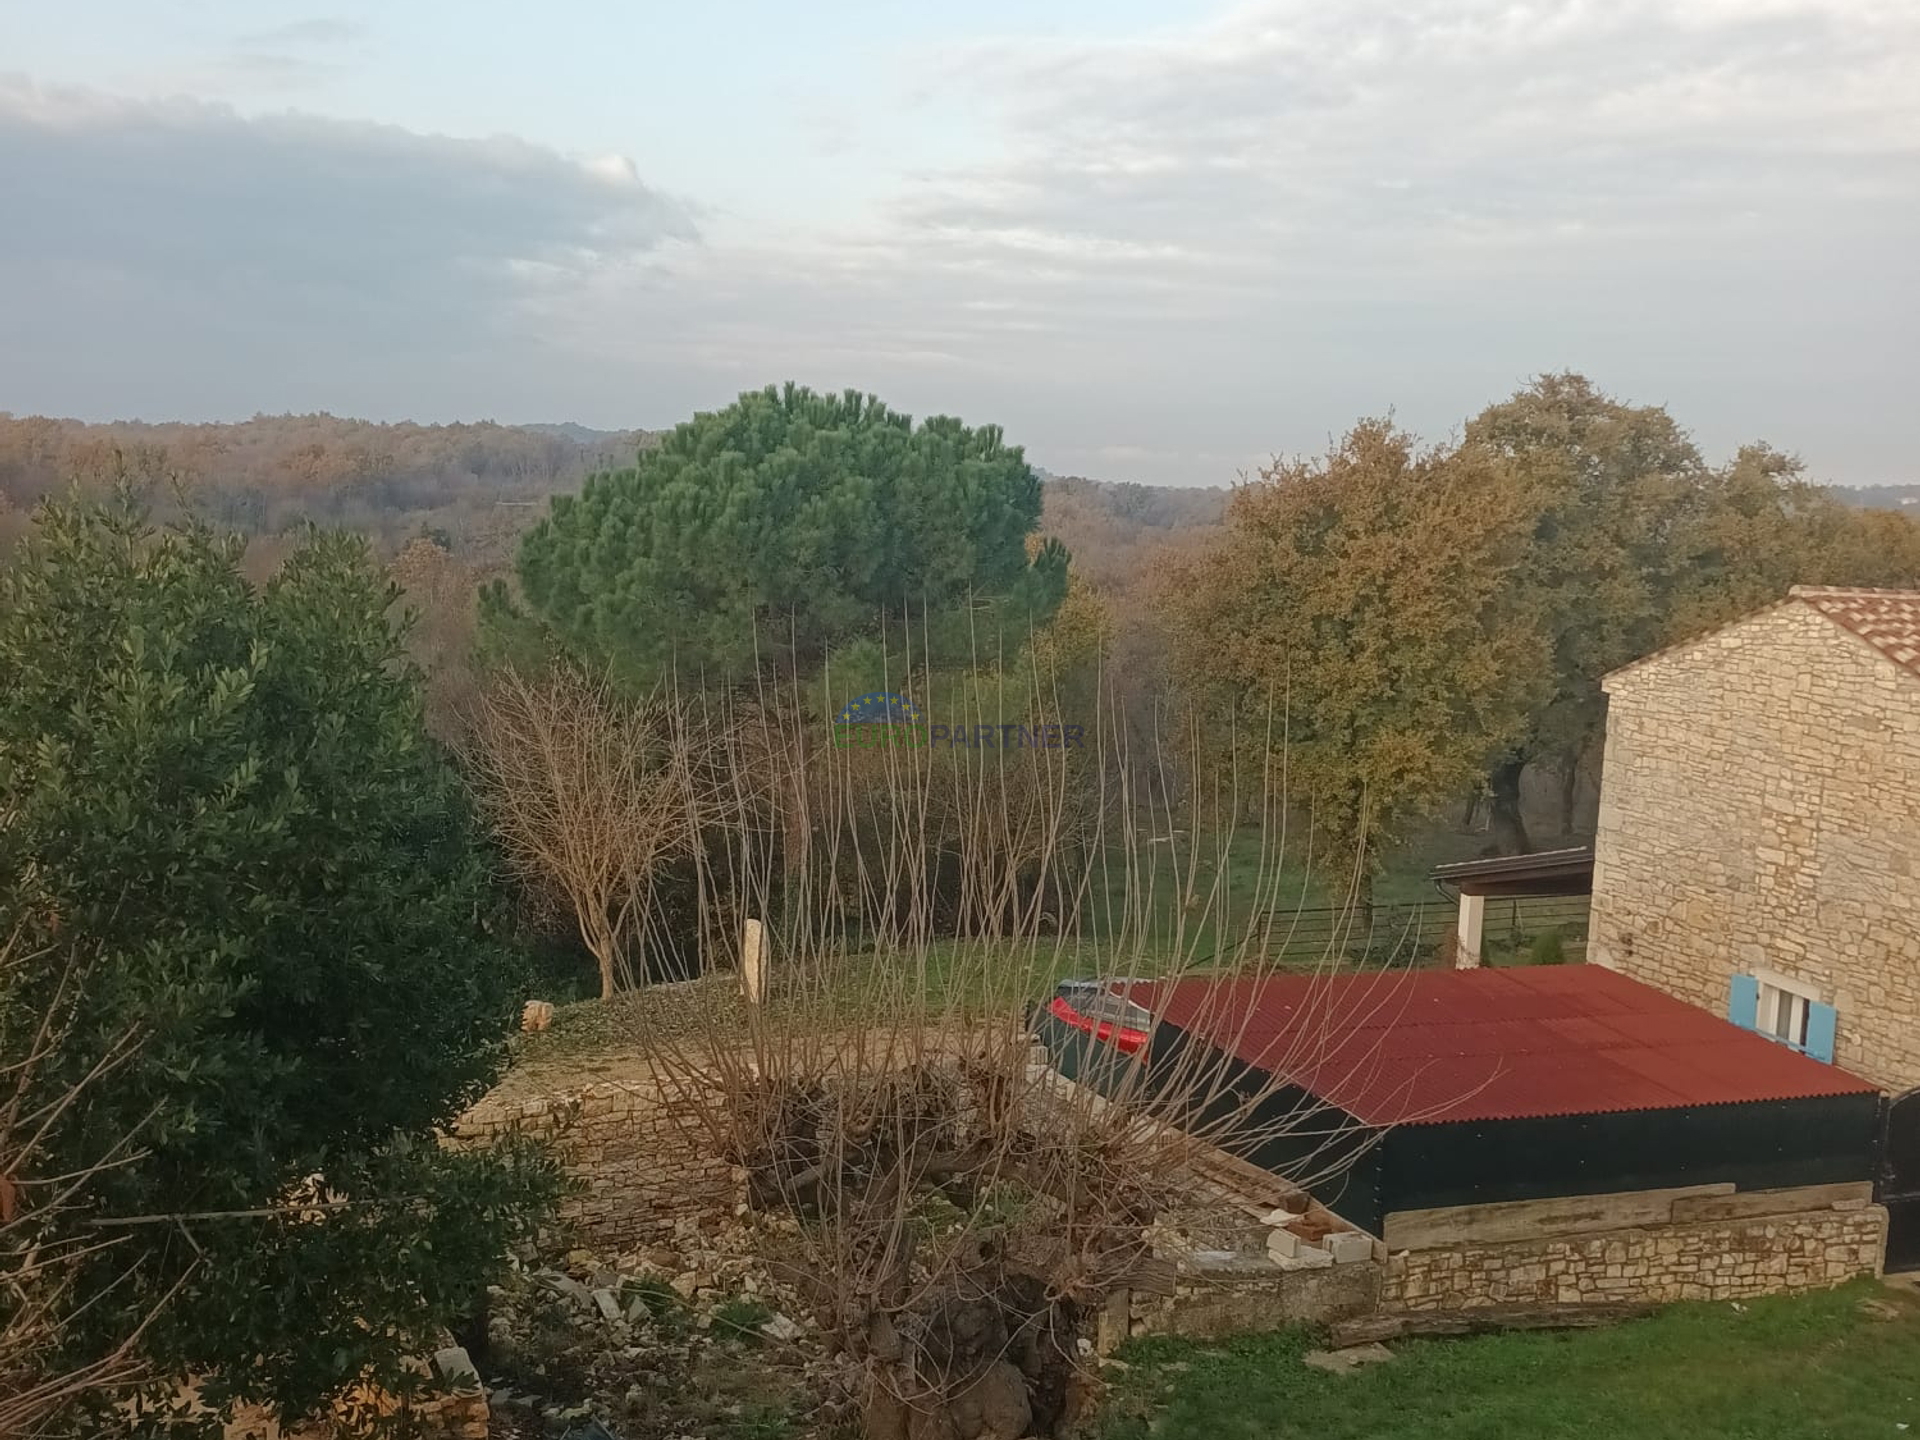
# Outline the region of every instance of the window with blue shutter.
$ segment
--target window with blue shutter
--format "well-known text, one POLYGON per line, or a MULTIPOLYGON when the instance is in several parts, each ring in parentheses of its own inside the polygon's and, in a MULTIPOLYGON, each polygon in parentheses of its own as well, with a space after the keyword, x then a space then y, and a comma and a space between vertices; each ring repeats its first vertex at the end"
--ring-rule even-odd
POLYGON ((1811 1057, 1831 1064, 1835 1058, 1837 1027, 1837 1013, 1834 1007, 1818 1003, 1809 1003, 1807 1009, 1805 1051, 1811 1057))
POLYGON ((1732 977, 1728 1006, 1728 1019, 1735 1025, 1751 1030, 1756 1028, 1759 999, 1759 982, 1756 976, 1748 974, 1737 974, 1732 977))

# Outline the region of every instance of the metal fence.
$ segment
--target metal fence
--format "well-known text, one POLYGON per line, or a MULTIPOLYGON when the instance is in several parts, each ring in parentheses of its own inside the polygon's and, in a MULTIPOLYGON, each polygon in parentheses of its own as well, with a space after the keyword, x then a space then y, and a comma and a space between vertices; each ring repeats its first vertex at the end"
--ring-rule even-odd
MULTIPOLYGON (((1432 901, 1375 905, 1368 911, 1334 907, 1273 911, 1266 919, 1261 948, 1279 962, 1307 967, 1328 960, 1417 967, 1446 963, 1456 923, 1456 909, 1438 897, 1432 901)), ((1586 897, 1530 897, 1487 901, 1483 930, 1483 958, 1493 963, 1579 959, 1587 936, 1589 901, 1586 897)))

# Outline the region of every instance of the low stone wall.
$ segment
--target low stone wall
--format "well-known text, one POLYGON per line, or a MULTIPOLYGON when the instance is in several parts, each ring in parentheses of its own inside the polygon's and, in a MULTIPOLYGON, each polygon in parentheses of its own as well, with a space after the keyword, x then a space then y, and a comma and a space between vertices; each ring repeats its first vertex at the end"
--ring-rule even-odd
POLYGON ((1209 1339, 1297 1324, 1323 1324, 1373 1313, 1379 1307, 1383 1267, 1373 1260, 1312 1269, 1286 1268, 1262 1255, 1192 1256, 1180 1264, 1171 1294, 1151 1295, 1136 1291, 1130 1296, 1130 1336, 1157 1334, 1209 1339))
POLYGON ((1381 1294, 1382 1309, 1424 1311, 1526 1303, 1559 1304, 1625 1301, 1727 1300, 1790 1291, 1830 1288, 1858 1276, 1880 1274, 1888 1216, 1880 1205, 1860 1205, 1807 1212, 1638 1227, 1528 1241, 1473 1243, 1396 1252, 1388 1259, 1381 1294))
POLYGON ((527 1098, 488 1097, 463 1117, 455 1133, 456 1144, 485 1145, 508 1133, 525 1134, 546 1142, 581 1188, 563 1201, 558 1218, 570 1239, 582 1245, 612 1251, 635 1248, 672 1234, 677 1220, 730 1215, 737 1196, 731 1167, 702 1144, 697 1126, 702 1107, 684 1091, 669 1083, 630 1080, 593 1084, 527 1098))

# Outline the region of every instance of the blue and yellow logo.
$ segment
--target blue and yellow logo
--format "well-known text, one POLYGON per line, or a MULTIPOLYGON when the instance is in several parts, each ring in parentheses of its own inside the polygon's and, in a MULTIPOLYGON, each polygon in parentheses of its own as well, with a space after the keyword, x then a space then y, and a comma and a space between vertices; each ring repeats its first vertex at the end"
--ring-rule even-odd
POLYGON ((921 725, 925 718, 906 696, 892 692, 870 692, 848 702, 836 718, 836 724, 888 724, 921 725))
POLYGON ((979 750, 1046 749, 1074 749, 1084 744, 1085 726, 1057 723, 972 725, 928 724, 923 713, 905 695, 894 692, 870 692, 852 699, 839 711, 831 725, 836 748, 884 749, 948 747, 979 750))

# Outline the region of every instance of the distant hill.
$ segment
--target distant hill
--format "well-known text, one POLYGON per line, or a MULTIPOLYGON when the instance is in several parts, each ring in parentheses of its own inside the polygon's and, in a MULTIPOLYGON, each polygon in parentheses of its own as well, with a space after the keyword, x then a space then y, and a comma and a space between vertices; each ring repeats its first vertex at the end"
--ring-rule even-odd
POLYGON ((508 426, 485 422, 432 425, 372 422, 326 414, 258 416, 235 424, 116 422, 101 424, 0 412, 0 510, 24 511, 46 494, 72 483, 101 484, 124 478, 143 488, 163 516, 184 506, 222 526, 253 536, 274 536, 309 522, 363 531, 391 552, 413 535, 429 534, 476 560, 499 560, 553 494, 573 491, 593 471, 625 465, 657 436, 647 431, 601 431, 578 425, 508 426))
POLYGON ((555 423, 535 423, 513 427, 534 433, 551 435, 566 439, 584 447, 598 447, 625 440, 628 435, 642 432, 626 432, 595 429, 575 422, 568 421, 555 423))
POLYGON ((1920 515, 1920 484, 1871 486, 1828 486, 1831 494, 1844 503, 1861 509, 1885 509, 1920 515))
MULTIPOLYGON (((499 564, 509 557, 518 534, 542 514, 551 496, 576 490, 590 472, 630 465, 639 450, 658 441, 660 432, 600 430, 571 421, 511 426, 488 422, 430 425, 372 422, 328 414, 262 415, 234 424, 115 422, 101 424, 0 412, 0 516, 11 510, 15 527, 39 498, 71 483, 101 484, 122 476, 145 488, 162 515, 175 509, 175 494, 212 522, 253 536, 272 537, 311 522, 368 532, 390 554, 415 535, 429 534, 472 563, 499 564)), ((1144 569, 1147 554, 1173 534, 1216 526, 1224 510, 1226 490, 1115 484, 1043 473, 1046 499, 1043 527, 1069 545, 1083 574, 1109 589, 1125 587, 1144 569)))
POLYGON ((1229 492, 1224 488, 1147 486, 1130 482, 1110 483, 1072 476, 1047 478, 1041 530, 1064 543, 1072 555, 1075 570, 1108 594, 1138 591, 1170 544, 1200 543, 1222 523, 1229 492))

